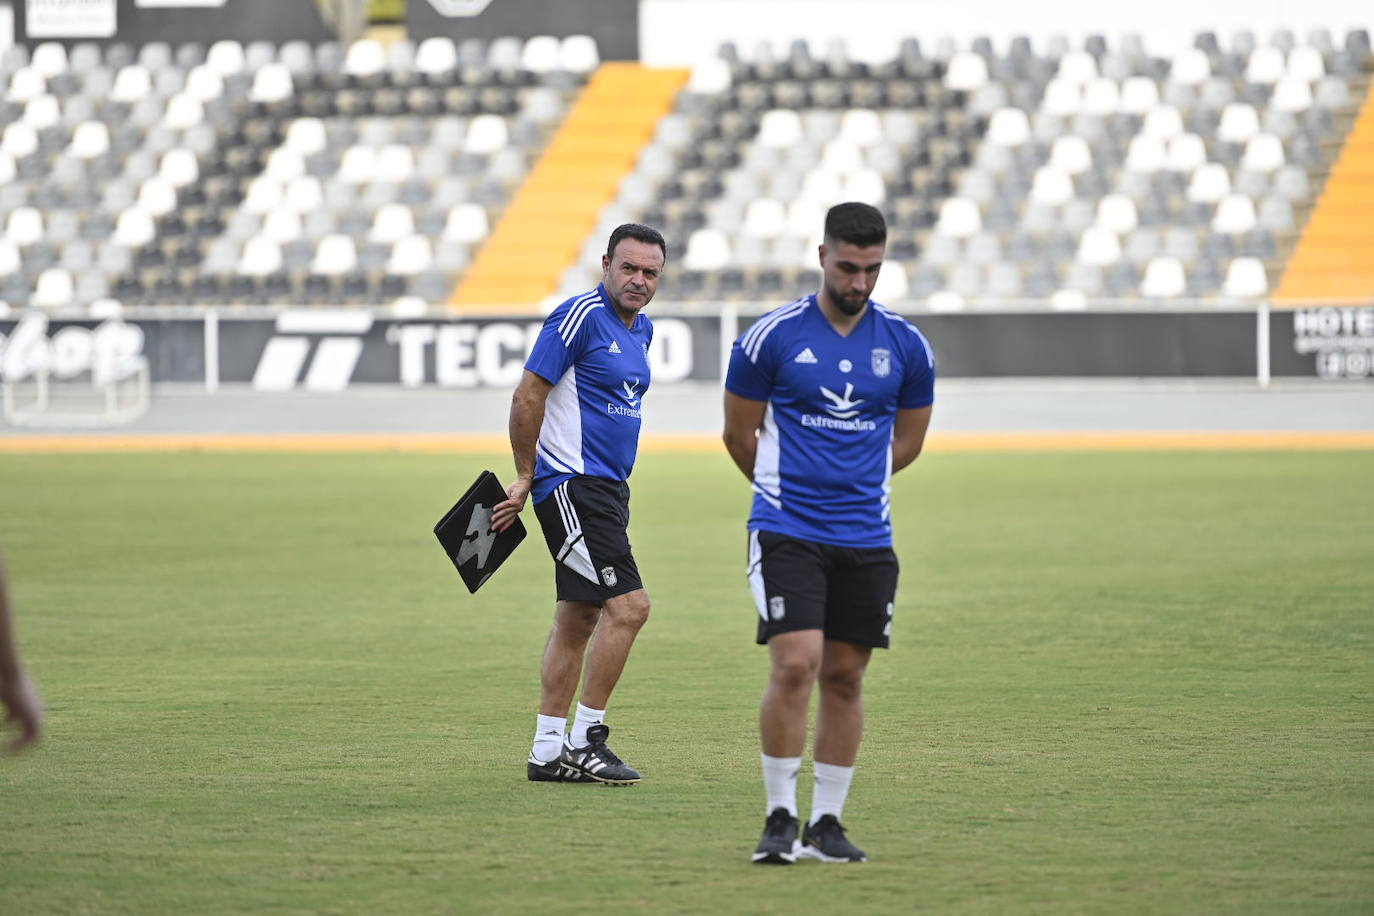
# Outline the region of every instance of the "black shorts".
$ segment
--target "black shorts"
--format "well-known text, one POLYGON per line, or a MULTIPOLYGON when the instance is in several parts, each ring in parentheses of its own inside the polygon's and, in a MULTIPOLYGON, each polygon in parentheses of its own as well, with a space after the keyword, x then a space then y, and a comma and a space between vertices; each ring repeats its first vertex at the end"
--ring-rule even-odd
POLYGON ((577 475, 565 481, 544 501, 535 504, 534 509, 554 561, 557 600, 602 604, 606 599, 643 588, 627 535, 629 516, 629 488, 625 482, 577 475))
POLYGON ((826 638, 874 648, 888 648, 899 567, 892 548, 845 548, 790 537, 763 530, 749 532, 748 577, 760 618, 756 641, 762 645, 778 633, 812 629, 821 629, 826 638))

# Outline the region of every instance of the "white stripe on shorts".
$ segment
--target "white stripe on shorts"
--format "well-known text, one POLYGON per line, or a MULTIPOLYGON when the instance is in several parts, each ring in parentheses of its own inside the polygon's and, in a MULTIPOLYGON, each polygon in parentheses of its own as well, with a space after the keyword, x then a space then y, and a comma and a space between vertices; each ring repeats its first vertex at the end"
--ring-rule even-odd
POLYGON ((566 481, 555 489, 554 493, 566 533, 566 538, 558 553, 557 560, 568 568, 593 582, 599 582, 575 509, 568 491, 570 481, 566 481))
POLYGON ((751 591, 755 601, 757 610, 764 621, 768 621, 766 590, 761 566, 762 560, 762 552, 759 543, 759 531, 750 531, 749 535, 747 576, 751 591))

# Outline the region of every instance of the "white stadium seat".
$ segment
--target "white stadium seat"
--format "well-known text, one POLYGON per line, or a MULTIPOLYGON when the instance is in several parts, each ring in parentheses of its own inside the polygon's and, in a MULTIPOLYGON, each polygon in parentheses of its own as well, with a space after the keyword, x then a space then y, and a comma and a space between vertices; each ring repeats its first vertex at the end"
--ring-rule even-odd
POLYGON ((1175 258, 1162 256, 1152 259, 1147 265, 1140 289, 1141 294, 1148 298, 1172 298, 1182 295, 1186 289, 1186 277, 1181 263, 1175 258))
POLYGON ((771 239, 782 235, 785 226, 786 212, 784 204, 776 199, 764 197, 750 201, 746 208, 742 231, 745 236, 771 239))
POLYGON ((71 274, 66 270, 54 267, 46 269, 39 274, 31 301, 35 306, 49 308, 58 308, 72 304, 75 294, 75 285, 71 274))
POLYGON ((1185 86, 1198 86, 1211 76, 1210 62, 1205 52, 1197 48, 1188 48, 1173 56, 1169 72, 1169 82, 1185 86))
POLYGON ((5 227, 5 237, 11 240, 21 247, 27 247, 41 241, 45 233, 44 219, 42 214, 36 207, 22 206, 14 209, 8 214, 5 227))
POLYGON ((577 34, 564 37, 560 42, 558 68, 574 74, 587 74, 597 69, 600 64, 599 53, 595 39, 590 35, 577 34))
POLYGON ((241 72, 245 66, 245 56, 243 48, 239 42, 227 39, 218 41, 211 45, 207 54, 206 64, 217 71, 222 76, 230 76, 241 72))
POLYGON ((1231 193, 1229 173, 1225 167, 1216 163, 1205 163, 1193 172, 1186 194, 1188 200, 1194 202, 1216 204, 1231 193))
POLYGON ((282 270, 282 253, 279 245, 269 238, 262 236, 254 236, 246 242, 238 264, 238 273, 249 276, 265 276, 282 270))
POLYGON ((311 266, 311 271, 316 274, 331 276, 341 275, 355 270, 357 266, 357 258, 356 247, 351 237, 339 234, 324 236, 319 242, 311 266))
POLYGON ((476 203, 460 203, 451 208, 447 216, 443 234, 444 240, 472 244, 479 242, 489 234, 489 221, 485 209, 476 203))
POLYGON ((1228 267, 1224 281, 1222 291, 1225 296, 1249 298, 1262 297, 1268 293, 1269 287, 1264 264, 1260 259, 1252 257, 1242 257, 1232 260, 1228 267))
POLYGON ((171 212, 176 208, 177 200, 176 189, 167 181, 160 177, 155 176, 145 180, 140 187, 136 205, 154 217, 161 217, 171 212))
POLYGON ((1025 112, 1018 108, 1001 108, 994 112, 988 124, 987 142, 999 146, 1019 146, 1031 138, 1030 121, 1025 112))
POLYGON ((683 265, 687 270, 704 271, 719 270, 729 265, 731 261, 731 250, 729 242, 724 233, 710 228, 704 228, 694 231, 689 237, 687 247, 683 257, 683 265))
POLYGON ((413 276, 429 269, 433 261, 433 252, 429 239, 419 235, 411 235, 395 241, 386 265, 387 273, 405 276, 413 276))
POLYGON ((314 117, 306 117, 294 120, 287 130, 284 146, 294 150, 304 156, 311 156, 326 149, 328 142, 327 132, 322 121, 314 117))
POLYGON ((448 73, 456 69, 458 65, 458 56, 452 39, 445 36, 432 36, 421 41, 416 51, 415 66, 420 72, 433 75, 448 73))
POLYGON ((370 77, 380 73, 386 68, 386 51, 379 41, 369 39, 360 39, 352 43, 349 47, 344 60, 343 69, 346 74, 357 77, 370 77))
POLYGON ((1056 205, 1061 205, 1074 197, 1074 189, 1070 176, 1060 170, 1046 166, 1037 170, 1032 181, 1030 200, 1037 203, 1056 205))
POLYGON ((285 244, 300 239, 303 235, 303 227, 300 214, 293 210, 283 208, 272 211, 265 216, 261 231, 263 236, 279 244, 285 244))
POLYGON ((1262 46, 1257 48, 1251 53, 1245 73, 1245 79, 1250 82, 1266 85, 1271 85, 1277 82, 1285 72, 1286 66, 1283 52, 1276 48, 1269 46, 1262 46))
POLYGON ((1133 200, 1129 196, 1122 194, 1108 194, 1100 200, 1097 207, 1095 224, 1109 230, 1118 235, 1122 235, 1135 229, 1138 224, 1138 213, 1133 200))
POLYGON ((112 101, 129 104, 139 101, 148 95, 152 88, 152 81, 149 72, 142 66, 132 64, 122 67, 117 74, 109 95, 112 101))
POLYGON ((508 134, 505 120, 498 115, 490 114, 483 114, 475 116, 469 124, 463 147, 467 153, 490 154, 504 148, 508 142, 508 134))
POLYGON ((1241 162, 1241 168, 1248 171, 1271 172, 1283 166, 1286 161, 1282 142, 1276 135, 1261 132, 1250 138, 1246 145, 1241 162))
POLYGON ((249 94, 250 101, 261 103, 276 103, 292 97, 294 93, 294 82, 289 68, 284 63, 270 63, 255 71, 249 94))
POLYGON ((109 130, 105 123, 100 121, 87 121, 77 125, 67 151, 70 156, 80 159, 89 159, 101 156, 108 152, 110 143, 109 130))
POLYGON ((1084 138, 1076 135, 1065 135, 1057 138, 1051 148, 1048 165, 1070 175, 1080 174, 1092 168, 1092 155, 1090 146, 1084 138))
POLYGON ((790 148, 801 142, 803 134, 800 117, 795 111, 780 109, 773 109, 764 113, 760 123, 757 142, 765 147, 780 148, 790 148))
POLYGON ((17 102, 26 102, 41 95, 45 94, 47 90, 45 78, 36 70, 31 67, 24 67, 15 71, 10 80, 9 88, 6 97, 8 101, 17 102))
POLYGON ((1223 109, 1216 133, 1217 139, 1229 143, 1244 143, 1260 131, 1260 122, 1258 114, 1252 105, 1245 103, 1231 103, 1223 109))
POLYGON ((122 211, 117 219, 113 240, 128 249, 136 249, 146 244, 155 237, 156 225, 152 216, 137 206, 122 211))
POLYGON ((1117 262, 1122 255, 1119 239, 1115 232, 1100 226, 1091 226, 1082 234, 1076 256, 1077 260, 1082 263, 1097 266, 1104 266, 1117 262))
POLYGON ((1213 231, 1225 234, 1244 234, 1254 229, 1256 225, 1256 214, 1253 202, 1249 197, 1233 194, 1223 199, 1218 205, 1212 224, 1213 231))
POLYGON ((935 229, 936 233, 957 238, 967 238, 982 229, 981 213, 975 202, 966 198, 952 197, 945 200, 941 205, 938 219, 935 229))
POLYGON ((1184 132, 1184 124, 1180 113, 1176 107, 1172 105, 1165 104, 1155 106, 1146 113, 1142 125, 1141 131, 1142 135, 1162 140, 1167 140, 1184 132))
POLYGON ((971 52, 960 52, 950 60, 944 79, 945 86, 951 89, 969 92, 977 89, 988 82, 988 74, 986 62, 981 55, 971 52))
POLYGON ((391 244, 415 233, 413 214, 408 206, 398 203, 388 203, 379 208, 374 216, 373 222, 368 234, 369 241, 391 244))

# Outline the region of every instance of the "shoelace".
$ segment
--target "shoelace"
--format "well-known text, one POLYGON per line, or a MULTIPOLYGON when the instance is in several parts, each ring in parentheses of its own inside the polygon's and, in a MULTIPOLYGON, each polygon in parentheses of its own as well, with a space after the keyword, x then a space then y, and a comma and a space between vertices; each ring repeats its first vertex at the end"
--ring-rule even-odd
POLYGON ((624 766, 623 761, 604 743, 590 745, 588 749, 604 762, 611 765, 615 765, 624 766))

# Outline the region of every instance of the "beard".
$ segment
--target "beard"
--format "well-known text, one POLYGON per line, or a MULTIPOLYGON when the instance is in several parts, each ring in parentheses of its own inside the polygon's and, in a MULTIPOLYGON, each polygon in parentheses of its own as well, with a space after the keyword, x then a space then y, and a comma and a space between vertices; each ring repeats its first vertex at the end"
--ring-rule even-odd
POLYGON ((833 288, 826 286, 827 295, 831 302, 835 304, 837 308, 847 316, 854 316, 860 314, 865 307, 868 299, 867 295, 860 297, 845 296, 833 288))

